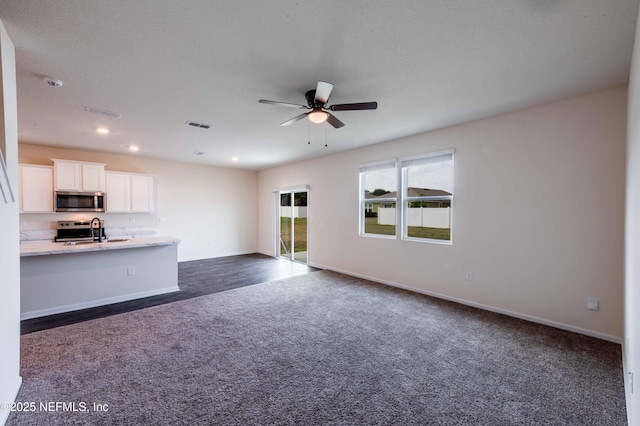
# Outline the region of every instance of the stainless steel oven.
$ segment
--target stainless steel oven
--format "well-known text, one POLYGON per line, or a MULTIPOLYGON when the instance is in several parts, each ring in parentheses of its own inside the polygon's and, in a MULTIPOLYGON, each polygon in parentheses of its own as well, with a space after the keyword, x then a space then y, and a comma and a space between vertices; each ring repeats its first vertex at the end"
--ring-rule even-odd
POLYGON ((104 230, 104 221, 97 218, 95 218, 90 221, 57 221, 57 233, 54 239, 55 242, 63 242, 102 241, 106 239, 106 236, 104 230))
POLYGON ((106 203, 105 201, 106 195, 102 192, 78 192, 56 191, 55 196, 55 212, 104 212, 106 203))

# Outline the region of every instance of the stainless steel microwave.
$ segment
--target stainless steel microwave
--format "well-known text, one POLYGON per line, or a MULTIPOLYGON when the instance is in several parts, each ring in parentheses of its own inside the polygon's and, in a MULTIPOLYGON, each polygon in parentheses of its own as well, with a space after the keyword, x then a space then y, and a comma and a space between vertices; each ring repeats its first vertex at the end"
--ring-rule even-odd
POLYGON ((55 196, 55 212, 104 212, 106 204, 106 195, 102 192, 78 192, 56 191, 55 196))

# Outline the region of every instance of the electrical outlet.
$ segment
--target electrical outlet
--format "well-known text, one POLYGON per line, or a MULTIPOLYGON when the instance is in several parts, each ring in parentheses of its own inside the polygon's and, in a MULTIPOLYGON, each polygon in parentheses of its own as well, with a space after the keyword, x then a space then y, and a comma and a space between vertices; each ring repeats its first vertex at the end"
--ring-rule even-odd
POLYGON ((587 298, 587 309, 596 311, 597 310, 599 309, 599 302, 597 298, 596 298, 591 297, 587 298))
POLYGON ((136 220, 135 219, 134 217, 130 217, 129 220, 129 222, 130 224, 134 224, 136 220))
POLYGON ((130 276, 134 276, 135 274, 135 267, 133 266, 129 266, 127 269, 127 275, 130 276))
POLYGON ((468 281, 473 281, 473 275, 471 271, 467 271, 465 275, 465 280, 468 281))

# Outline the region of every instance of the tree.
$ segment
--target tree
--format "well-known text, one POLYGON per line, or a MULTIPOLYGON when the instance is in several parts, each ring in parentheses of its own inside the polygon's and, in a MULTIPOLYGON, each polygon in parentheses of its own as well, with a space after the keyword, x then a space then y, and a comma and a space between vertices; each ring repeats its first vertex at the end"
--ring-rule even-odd
POLYGON ((373 195, 378 196, 383 195, 388 193, 390 191, 386 191, 388 190, 377 188, 379 189, 375 189, 372 193, 373 195))

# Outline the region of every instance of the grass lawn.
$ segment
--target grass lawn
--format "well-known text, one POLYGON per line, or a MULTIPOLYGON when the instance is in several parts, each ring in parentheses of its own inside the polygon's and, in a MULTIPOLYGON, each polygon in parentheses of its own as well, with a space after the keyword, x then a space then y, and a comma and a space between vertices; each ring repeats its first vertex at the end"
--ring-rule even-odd
MULTIPOLYGON (((294 221, 294 244, 295 252, 302 252, 307 251, 307 218, 296 218, 294 221)), ((280 233, 289 253, 291 250, 291 218, 287 217, 280 217, 280 233)), ((287 254, 281 244, 280 249, 281 255, 287 254)))
MULTIPOLYGON (((421 227, 408 227, 408 236, 414 238, 436 239, 443 240, 450 240, 450 229, 421 227)), ((371 218, 365 218, 365 233, 388 235, 396 235, 395 225, 377 225, 377 218, 373 217, 371 218)))
MULTIPOLYGON (((408 236, 414 238, 436 239, 443 240, 450 240, 450 229, 419 227, 409 227, 408 232, 408 236)), ((294 244, 295 252, 302 252, 307 251, 307 218, 296 218, 294 221, 294 244)), ((395 225, 377 225, 377 218, 365 218, 365 233, 384 235, 395 235, 396 231, 395 225)), ((291 218, 285 217, 281 217, 280 228, 282 238, 285 243, 287 250, 291 251, 291 218)), ((280 255, 287 255, 281 244, 280 249, 280 255)))

